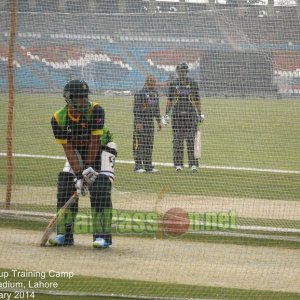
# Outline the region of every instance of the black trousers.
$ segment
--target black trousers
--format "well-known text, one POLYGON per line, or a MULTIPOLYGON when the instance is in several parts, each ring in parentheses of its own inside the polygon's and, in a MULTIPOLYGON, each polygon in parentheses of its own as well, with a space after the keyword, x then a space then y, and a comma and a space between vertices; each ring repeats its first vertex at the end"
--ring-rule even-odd
POLYGON ((190 167, 194 165, 198 167, 199 164, 198 159, 195 159, 194 154, 194 146, 195 136, 197 129, 197 123, 191 120, 187 119, 173 118, 172 122, 173 140, 173 158, 174 166, 183 166, 184 158, 184 141, 186 141, 188 157, 188 162, 190 167))
MULTIPOLYGON (((99 237, 103 238, 110 244, 112 244, 111 228, 112 214, 112 205, 111 194, 112 184, 108 177, 104 175, 99 175, 93 185, 89 188, 90 196, 91 208, 92 226, 93 240, 99 237)), ((61 172, 58 177, 57 204, 57 210, 59 210, 67 201, 75 191, 74 182, 74 175, 67 172, 61 172)), ((70 208, 65 211, 63 217, 58 220, 57 229, 57 234, 64 234, 67 240, 73 241, 74 226, 78 210, 78 200, 70 208)))
POLYGON ((138 169, 143 168, 147 171, 148 171, 152 170, 153 166, 152 165, 152 157, 154 138, 154 124, 146 124, 148 125, 143 125, 143 129, 141 130, 137 130, 135 129, 133 133, 133 154, 135 162, 135 168, 138 169))

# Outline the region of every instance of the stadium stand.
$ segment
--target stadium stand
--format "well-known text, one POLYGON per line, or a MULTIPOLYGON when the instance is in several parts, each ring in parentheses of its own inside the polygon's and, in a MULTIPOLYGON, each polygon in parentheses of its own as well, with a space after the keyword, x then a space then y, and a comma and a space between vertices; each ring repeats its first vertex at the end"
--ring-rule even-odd
MULTIPOLYGON (((298 18, 291 19, 286 25, 287 20, 282 13, 278 13, 272 18, 255 18, 247 16, 239 10, 235 11, 216 10, 212 11, 204 10, 196 12, 197 18, 189 18, 189 14, 177 13, 175 19, 173 14, 145 14, 146 22, 142 22, 138 13, 124 14, 120 20, 119 15, 105 14, 89 16, 89 22, 79 22, 73 15, 76 11, 76 1, 64 1, 65 9, 70 13, 64 15, 66 22, 57 23, 56 15, 47 12, 57 10, 60 5, 59 1, 53 0, 46 6, 48 10, 35 16, 34 25, 31 20, 30 14, 20 12, 18 16, 22 25, 18 30, 17 42, 18 50, 15 63, 18 67, 16 71, 16 85, 21 88, 32 88, 32 81, 25 83, 18 79, 24 70, 29 71, 34 79, 34 86, 40 88, 45 86, 40 78, 48 76, 54 88, 59 89, 71 76, 80 75, 89 76, 89 72, 98 75, 93 77, 94 88, 101 90, 110 89, 120 89, 133 90, 142 83, 146 74, 151 71, 162 82, 166 81, 178 62, 183 60, 187 61, 193 74, 200 82, 205 92, 210 93, 221 90, 222 81, 208 82, 211 68, 217 68, 217 65, 203 64, 203 58, 208 59, 207 53, 213 51, 221 58, 229 57, 238 53, 241 59, 252 52, 258 57, 267 57, 266 62, 273 62, 268 64, 266 69, 269 75, 263 83, 261 88, 269 92, 276 89, 274 85, 281 81, 288 82, 287 88, 280 90, 289 91, 298 89, 299 74, 297 62, 291 71, 285 69, 284 64, 280 63, 286 56, 282 51, 292 51, 289 57, 298 56, 300 42, 298 18), (93 34, 86 34, 86 27, 93 23, 93 34), (181 24, 188 24, 183 34, 181 24), (151 22, 152 26, 144 27, 151 22), (102 75, 105 71, 106 77, 102 75), (226 52, 231 51, 231 55, 226 52)), ((7 57, 4 50, 9 37, 7 23, 3 20, 0 25, 5 31, 1 33, 0 48, 1 69, 5 67, 7 57)), ((43 1, 36 1, 35 9, 41 11, 43 7, 43 1)), ((6 79, 1 75, 1 89, 7 85, 6 79)), ((33 8, 24 1, 23 6, 24 10, 33 8)), ((84 19, 84 13, 80 5, 81 13, 78 18, 84 19)), ((129 8, 129 11, 139 10, 138 6, 129 8)), ((117 1, 115 7, 111 5, 105 7, 117 9, 117 1)), ((246 92, 253 92, 250 88, 246 88, 246 92)), ((264 67, 266 63, 262 63, 260 68, 264 67)), ((248 76, 253 75, 249 69, 248 76)), ((233 90, 229 92, 235 93, 239 91, 233 90)), ((245 89, 241 83, 240 89, 245 89)), ((255 78, 258 83, 260 78, 255 78)), ((100 2, 96 1, 98 7, 100 2)))

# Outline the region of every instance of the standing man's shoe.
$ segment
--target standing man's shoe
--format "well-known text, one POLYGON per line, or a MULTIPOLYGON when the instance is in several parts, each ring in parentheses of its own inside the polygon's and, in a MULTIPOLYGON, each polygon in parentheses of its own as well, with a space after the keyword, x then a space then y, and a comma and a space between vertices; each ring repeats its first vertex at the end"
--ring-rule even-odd
POLYGON ((194 173, 198 172, 198 170, 197 166, 193 165, 191 168, 191 171, 194 173))

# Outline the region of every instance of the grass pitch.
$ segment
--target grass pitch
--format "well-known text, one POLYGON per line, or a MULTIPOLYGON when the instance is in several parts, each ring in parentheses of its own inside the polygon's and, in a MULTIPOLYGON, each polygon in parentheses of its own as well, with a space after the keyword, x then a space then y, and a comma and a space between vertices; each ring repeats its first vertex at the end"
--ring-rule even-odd
MULTIPOLYGON (((208 98, 203 100, 203 111, 206 117, 202 126, 203 134, 203 154, 200 162, 206 165, 219 166, 244 167, 274 169, 299 170, 300 158, 299 152, 300 144, 298 137, 300 133, 299 125, 300 105, 298 100, 292 99, 287 100, 255 99, 216 99, 208 98)), ((50 125, 50 119, 54 112, 64 105, 64 101, 61 95, 29 94, 16 94, 14 121, 14 152, 19 153, 50 155, 63 155, 62 148, 55 144, 50 125)), ((119 147, 119 160, 132 160, 133 101, 132 97, 104 97, 95 95, 94 100, 102 105, 106 113, 106 122, 110 127, 115 136, 115 140, 119 147)), ((156 133, 153 157, 153 161, 162 162, 172 162, 172 142, 171 125, 156 133)), ((6 136, 6 126, 8 101, 4 94, 0 106, 0 117, 2 121, 0 125, 1 136, 6 136)), ((5 139, 0 139, 0 146, 1 153, 6 151, 5 139)), ((165 98, 162 98, 160 106, 163 115, 165 109, 165 98)))

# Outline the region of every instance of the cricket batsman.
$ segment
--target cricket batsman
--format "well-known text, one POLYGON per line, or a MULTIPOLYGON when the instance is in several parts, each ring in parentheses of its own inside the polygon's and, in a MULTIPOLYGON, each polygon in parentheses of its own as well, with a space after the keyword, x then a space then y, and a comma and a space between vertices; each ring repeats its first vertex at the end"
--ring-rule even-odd
MULTIPOLYGON (((61 208, 75 192, 80 196, 84 196, 90 193, 90 199, 92 215, 93 233, 93 247, 98 248, 108 248, 112 243, 111 227, 112 211, 111 189, 115 177, 114 172, 114 164, 117 153, 117 148, 108 129, 105 125, 105 113, 103 108, 99 104, 89 101, 88 96, 90 92, 88 84, 82 80, 71 80, 64 86, 63 95, 67 104, 53 114, 51 121, 54 136, 57 143, 62 145, 66 156, 67 160, 63 169, 58 175, 57 194, 57 211, 61 208)), ((53 246, 69 246, 74 244, 73 230, 76 217, 78 210, 78 202, 77 200, 58 222, 57 227, 57 237, 48 240, 49 244, 53 246)))
POLYGON ((204 116, 201 111, 201 101, 197 82, 188 77, 188 65, 184 62, 177 65, 176 71, 178 78, 171 82, 168 91, 168 97, 166 109, 166 113, 162 120, 163 124, 167 124, 170 118, 169 115, 172 109, 172 121, 173 143, 173 160, 176 171, 179 172, 183 170, 184 146, 184 140, 186 140, 189 166, 192 172, 198 172, 199 163, 194 152, 195 135, 197 131, 197 124, 203 122, 204 116))

